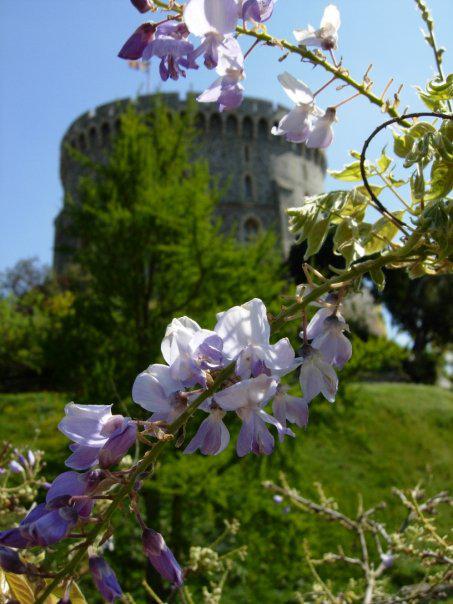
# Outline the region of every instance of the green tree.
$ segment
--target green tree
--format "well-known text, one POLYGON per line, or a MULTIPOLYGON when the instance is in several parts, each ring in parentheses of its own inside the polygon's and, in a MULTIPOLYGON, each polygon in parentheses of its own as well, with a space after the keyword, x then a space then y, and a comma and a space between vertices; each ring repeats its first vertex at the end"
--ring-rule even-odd
POLYGON ((68 200, 71 235, 78 242, 73 255, 83 277, 83 283, 76 296, 74 316, 69 324, 62 361, 84 396, 109 398, 116 393, 121 397, 130 392, 131 383, 138 371, 159 358, 160 342, 167 324, 173 317, 187 314, 206 325, 213 324, 214 313, 258 295, 268 303, 275 299, 282 285, 280 278, 281 256, 276 252, 274 234, 267 233, 246 244, 238 243, 233 235, 224 232, 214 213, 220 194, 217 184, 211 179, 206 161, 200 158, 191 111, 182 116, 158 104, 149 115, 139 115, 131 105, 122 118, 120 131, 105 162, 94 162, 78 153, 78 159, 84 163, 85 175, 81 178, 77 198, 68 200))

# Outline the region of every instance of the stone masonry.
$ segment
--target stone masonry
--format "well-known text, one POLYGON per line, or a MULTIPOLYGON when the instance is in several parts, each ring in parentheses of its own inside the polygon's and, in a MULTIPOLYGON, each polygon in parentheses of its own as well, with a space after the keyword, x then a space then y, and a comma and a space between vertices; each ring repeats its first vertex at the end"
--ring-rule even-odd
MULTIPOLYGON (((224 113, 217 112, 213 104, 198 104, 197 127, 200 133, 201 151, 208 158, 211 174, 219 179, 220 186, 228 185, 218 208, 218 212, 226 229, 236 228, 238 238, 245 241, 262 229, 274 229, 280 239, 283 254, 287 255, 293 240, 287 226, 286 209, 297 204, 306 196, 322 192, 326 166, 325 155, 321 151, 308 149, 304 146, 286 142, 283 138, 272 135, 270 131, 287 110, 281 106, 275 106, 271 102, 253 98, 245 98, 240 108, 224 113)), ((68 143, 95 159, 103 159, 111 138, 119 130, 120 116, 130 102, 134 102, 139 111, 149 112, 152 108, 155 95, 143 95, 134 100, 124 99, 102 105, 82 115, 72 123, 62 140, 60 172, 64 193, 77 198, 77 188, 81 170, 77 163, 70 158, 66 150, 68 143)), ((54 267, 57 272, 62 272, 70 258, 63 250, 68 241, 66 229, 68 218, 64 206, 55 220, 54 267)), ((184 111, 186 102, 175 93, 158 95, 173 110, 184 111)))

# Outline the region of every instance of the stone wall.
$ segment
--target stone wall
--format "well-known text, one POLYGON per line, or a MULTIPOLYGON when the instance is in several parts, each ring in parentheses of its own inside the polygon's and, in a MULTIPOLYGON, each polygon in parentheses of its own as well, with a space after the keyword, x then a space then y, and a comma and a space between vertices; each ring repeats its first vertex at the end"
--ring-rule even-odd
MULTIPOLYGON (((197 127, 200 133, 201 153, 208 158, 211 173, 219 179, 220 186, 226 189, 217 210, 226 229, 235 228, 239 239, 245 240, 261 229, 274 229, 281 242, 283 255, 288 253, 292 238, 287 228, 286 209, 298 203, 305 196, 322 192, 326 165, 325 156, 321 151, 308 149, 303 145, 292 144, 270 134, 272 126, 277 123, 287 109, 259 99, 246 98, 240 108, 232 112, 218 113, 212 104, 198 104, 197 127)), ((77 199, 77 187, 81 172, 80 166, 69 157, 66 146, 71 145, 95 159, 102 159, 105 155, 110 139, 119 129, 120 115, 132 101, 140 111, 146 112, 151 110, 156 97, 152 95, 143 95, 134 100, 124 99, 102 105, 82 115, 72 123, 62 140, 61 151, 60 176, 65 193, 77 199)), ((69 257, 62 250, 69 242, 65 229, 68 221, 64 206, 55 221, 54 267, 59 272, 63 271, 69 257)), ((161 100, 173 110, 184 111, 187 102, 176 94, 160 94, 161 100)))

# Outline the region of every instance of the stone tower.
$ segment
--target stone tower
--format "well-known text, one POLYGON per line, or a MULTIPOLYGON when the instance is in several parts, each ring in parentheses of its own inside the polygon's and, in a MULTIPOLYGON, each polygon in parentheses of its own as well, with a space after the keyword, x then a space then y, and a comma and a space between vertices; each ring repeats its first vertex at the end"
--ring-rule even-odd
MULTIPOLYGON (((321 151, 308 149, 303 145, 297 145, 270 134, 272 127, 287 110, 283 107, 274 105, 270 102, 253 98, 245 98, 240 108, 224 113, 217 112, 212 104, 197 104, 197 127, 200 134, 201 150, 208 160, 211 174, 217 177, 221 186, 228 185, 217 210, 226 229, 236 227, 239 240, 246 240, 260 229, 274 229, 281 242, 283 254, 287 255, 293 239, 288 230, 285 210, 301 201, 304 196, 322 192, 326 166, 325 156, 321 151)), ((68 143, 94 159, 102 159, 106 152, 110 138, 119 130, 120 116, 130 102, 134 102, 138 111, 149 112, 156 97, 152 95, 143 95, 133 101, 125 99, 102 105, 82 115, 72 123, 62 140, 61 149, 60 175, 65 194, 69 194, 76 199, 78 182, 81 172, 79 165, 70 158, 66 150, 68 143)), ((57 272, 62 272, 70 257, 62 250, 69 240, 66 231, 68 216, 64 206, 55 220, 54 267, 57 272)), ((186 102, 176 94, 160 94, 159 98, 173 110, 184 111, 186 102)))

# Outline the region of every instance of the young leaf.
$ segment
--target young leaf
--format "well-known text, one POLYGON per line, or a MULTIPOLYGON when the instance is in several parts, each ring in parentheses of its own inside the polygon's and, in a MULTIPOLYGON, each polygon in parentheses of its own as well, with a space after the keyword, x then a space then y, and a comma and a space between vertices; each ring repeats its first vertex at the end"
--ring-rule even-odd
POLYGON ((383 290, 385 286, 385 276, 382 270, 382 268, 376 268, 369 271, 370 276, 373 281, 376 285, 379 291, 383 290))
POLYGON ((453 187, 453 165, 441 160, 437 160, 433 162, 431 170, 431 188, 426 192, 425 200, 430 201, 435 201, 444 198, 449 194, 453 187))
POLYGON ((391 164, 391 159, 386 155, 384 151, 383 151, 381 155, 378 159, 376 163, 378 167, 381 174, 385 173, 391 164))
MULTIPOLYGON (((360 163, 361 162, 357 161, 350 164, 345 165, 343 169, 339 171, 334 171, 328 170, 329 174, 334 178, 343 181, 350 182, 361 181, 362 179, 360 169, 360 163)), ((368 176, 369 170, 367 167, 366 171, 368 176)))

